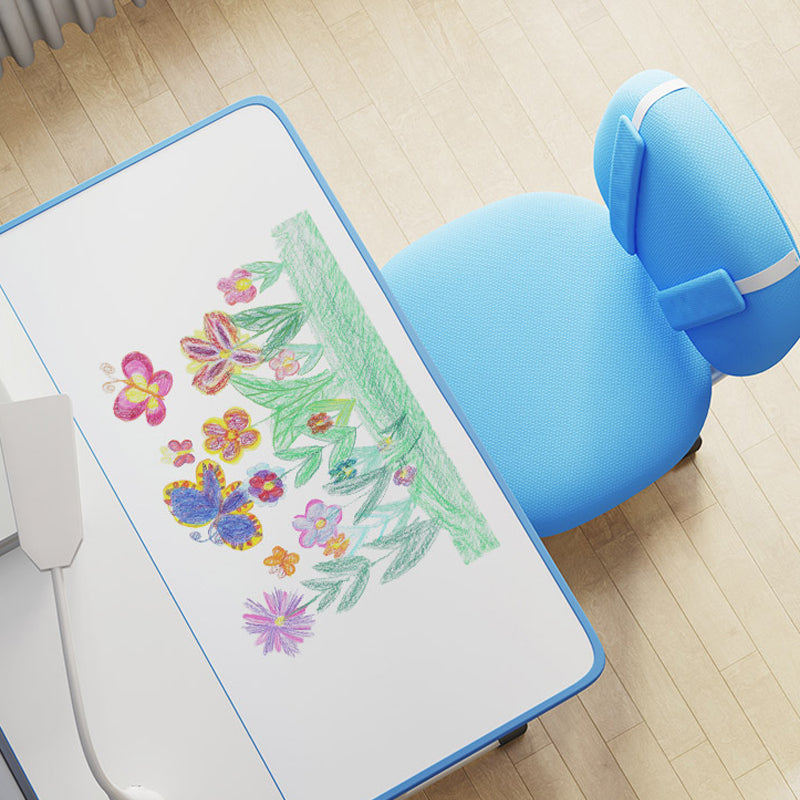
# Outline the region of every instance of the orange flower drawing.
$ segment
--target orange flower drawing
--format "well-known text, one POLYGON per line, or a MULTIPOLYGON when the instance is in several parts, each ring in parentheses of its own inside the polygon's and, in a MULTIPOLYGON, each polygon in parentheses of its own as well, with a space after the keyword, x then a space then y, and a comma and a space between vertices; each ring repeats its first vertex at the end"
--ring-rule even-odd
POLYGON ((264 565, 270 567, 270 572, 277 575, 282 578, 292 575, 297 570, 295 565, 299 562, 300 556, 296 553, 290 553, 285 549, 279 546, 274 546, 272 552, 272 556, 264 559, 264 565))

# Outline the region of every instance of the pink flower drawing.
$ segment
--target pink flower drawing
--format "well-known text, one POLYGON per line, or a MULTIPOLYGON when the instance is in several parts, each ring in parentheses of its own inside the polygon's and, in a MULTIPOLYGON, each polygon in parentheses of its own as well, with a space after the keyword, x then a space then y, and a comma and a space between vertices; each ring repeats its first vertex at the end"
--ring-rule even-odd
POLYGON ((125 385, 115 399, 113 410, 116 417, 125 421, 135 420, 144 413, 148 424, 152 426, 158 425, 164 420, 166 413, 164 398, 172 388, 173 380, 171 373, 163 370, 155 372, 151 361, 147 356, 135 351, 126 355, 122 362, 122 370, 126 378, 122 381, 125 385))
POLYGON ((234 305, 237 303, 246 303, 252 301, 255 297, 257 293, 257 289, 252 283, 252 274, 247 270, 240 268, 234 269, 229 277, 220 279, 217 284, 217 288, 223 292, 225 301, 230 305, 234 305))
POLYGON ((205 394, 216 394, 227 385, 231 375, 243 369, 251 369, 264 361, 259 347, 239 343, 239 331, 228 315, 220 311, 205 313, 204 320, 205 338, 185 337, 181 340, 181 347, 185 355, 193 361, 202 364, 193 381, 193 385, 205 394))
POLYGON ((298 646, 307 638, 312 636, 311 627, 315 621, 313 615, 305 613, 302 604, 303 597, 297 593, 292 594, 280 589, 275 589, 269 594, 264 591, 264 605, 248 598, 245 604, 251 613, 244 613, 245 630, 249 633, 257 636, 256 645, 263 646, 263 655, 272 652, 282 652, 293 657, 298 654, 298 646))
POLYGON ((176 467, 180 467, 186 464, 194 463, 195 457, 192 453, 193 445, 192 441, 188 439, 181 441, 173 439, 168 442, 167 447, 161 447, 163 455, 162 460, 166 463, 171 463, 176 467))
POLYGON ((326 506, 324 502, 318 499, 313 499, 308 502, 304 515, 295 515, 292 525, 300 533, 299 542, 302 547, 310 548, 315 545, 324 546, 329 539, 338 533, 338 525, 342 519, 342 507, 335 505, 326 506))
POLYGON ((406 486, 410 486, 414 480, 418 469, 412 465, 405 465, 396 471, 393 476, 393 481, 395 485, 406 486))
POLYGON ((202 429, 207 438, 204 442, 204 449, 211 454, 219 453, 222 460, 231 463, 235 463, 241 458, 244 449, 250 449, 258 446, 261 437, 258 431, 250 427, 250 415, 241 408, 236 407, 227 410, 221 418, 210 418, 203 425, 202 429))
POLYGON ((296 359, 296 354, 291 350, 283 349, 267 363, 275 372, 275 376, 278 381, 282 380, 297 373, 300 368, 300 364, 296 359))

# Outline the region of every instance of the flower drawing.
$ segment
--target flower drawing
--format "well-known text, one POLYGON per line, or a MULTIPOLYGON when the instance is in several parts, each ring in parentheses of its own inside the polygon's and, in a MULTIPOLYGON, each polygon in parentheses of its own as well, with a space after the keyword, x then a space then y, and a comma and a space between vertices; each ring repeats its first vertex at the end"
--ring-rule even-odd
POLYGON ((329 474, 333 480, 334 483, 340 483, 357 475, 357 470, 355 466, 358 461, 354 458, 350 458, 343 461, 340 461, 333 469, 329 470, 329 474))
POLYGON ((227 410, 222 418, 210 418, 203 425, 202 431, 207 437, 204 442, 204 449, 211 454, 219 453, 219 457, 228 463, 235 463, 241 458, 244 449, 251 449, 257 447, 260 442, 261 437, 258 431, 250 427, 250 415, 241 408, 236 407, 227 410))
POLYGON ((329 539, 339 533, 337 527, 342 519, 342 507, 335 505, 327 505, 319 499, 313 499, 308 502, 304 515, 296 515, 292 523, 293 528, 300 532, 299 542, 302 547, 310 548, 315 545, 324 546, 329 539))
POLYGON ((217 288, 223 292, 225 301, 230 305, 234 305, 237 303, 247 303, 254 299, 257 293, 257 289, 252 282, 252 274, 247 270, 240 268, 235 268, 229 277, 220 279, 217 284, 217 288))
POLYGON ((291 576, 296 570, 296 565, 300 559, 299 554, 287 552, 283 547, 275 546, 272 551, 272 556, 265 558, 263 562, 265 566, 270 567, 270 572, 277 575, 281 578, 291 576))
POLYGON ((344 533, 340 533, 330 539, 329 539, 325 546, 323 553, 324 556, 332 555, 336 560, 345 554, 350 544, 350 540, 346 538, 344 533))
POLYGON ((319 412, 312 415, 306 423, 312 434, 317 435, 326 432, 333 426, 334 422, 333 418, 325 412, 319 412))
POLYGON ((126 385, 119 393, 114 402, 113 411, 116 417, 125 421, 135 420, 144 413, 147 423, 152 426, 158 425, 164 420, 166 413, 164 398, 172 388, 173 380, 171 373, 163 370, 155 372, 151 361, 145 354, 135 351, 127 354, 122 361, 122 370, 126 378, 120 381, 126 385))
POLYGON ((229 316, 222 311, 214 311, 204 315, 204 326, 205 338, 185 337, 180 341, 183 353, 199 367, 192 384, 202 392, 209 395, 217 393, 226 386, 232 374, 236 373, 243 369, 251 369, 262 363, 263 359, 259 347, 240 343, 238 329, 229 316))
MULTIPOLYGON (((246 550, 259 543, 263 537, 261 522, 249 512, 254 504, 239 480, 226 486, 225 476, 221 467, 213 461, 204 460, 196 467, 196 483, 184 480, 171 483, 164 488, 163 497, 165 502, 176 521, 182 525, 195 528, 209 526, 207 540, 239 550, 246 550)), ((201 541, 198 531, 191 538, 201 541)))
POLYGON ((310 629, 314 622, 313 615, 305 613, 305 608, 302 604, 303 597, 297 593, 292 594, 276 588, 269 594, 264 591, 264 605, 248 598, 245 604, 250 613, 244 613, 245 630, 249 633, 257 636, 256 645, 263 646, 263 655, 272 652, 283 652, 292 657, 298 654, 298 645, 313 634, 310 629))
POLYGON ((417 473, 416 467, 412 465, 405 465, 396 471, 393 476, 393 481, 395 485, 404 486, 410 486, 413 482, 417 473))
POLYGON ((266 464, 259 464, 247 470, 251 480, 249 480, 249 493, 262 504, 274 504, 282 497, 285 491, 281 476, 266 464))
POLYGON ((162 456, 162 462, 166 463, 170 463, 177 467, 181 467, 185 464, 189 464, 194 463, 196 457, 192 454, 193 444, 189 438, 183 441, 173 439, 169 441, 167 446, 161 448, 162 456))
POLYGON ((279 381, 287 377, 294 375, 300 371, 300 364, 294 351, 287 349, 281 349, 279 353, 268 362, 269 367, 275 371, 275 378, 279 381))

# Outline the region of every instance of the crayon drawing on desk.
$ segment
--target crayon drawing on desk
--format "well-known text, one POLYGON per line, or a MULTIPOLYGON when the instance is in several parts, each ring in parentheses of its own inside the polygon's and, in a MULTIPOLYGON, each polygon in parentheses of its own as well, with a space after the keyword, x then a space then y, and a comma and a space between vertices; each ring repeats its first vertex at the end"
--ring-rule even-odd
MULTIPOLYGON (((97 464, 93 473, 85 474, 87 530, 107 531, 91 499, 99 491, 116 495, 131 527, 107 535, 138 536, 198 646, 198 661, 211 670, 263 764, 266 798, 350 800, 392 796, 487 744, 597 677, 603 661, 596 640, 538 540, 534 543, 392 307, 366 252, 282 116, 264 100, 252 100, 221 113, 216 118, 0 233, 0 285, 57 389, 71 395, 80 431, 97 464)), ((11 395, 25 395, 25 370, 12 377, 11 395)))

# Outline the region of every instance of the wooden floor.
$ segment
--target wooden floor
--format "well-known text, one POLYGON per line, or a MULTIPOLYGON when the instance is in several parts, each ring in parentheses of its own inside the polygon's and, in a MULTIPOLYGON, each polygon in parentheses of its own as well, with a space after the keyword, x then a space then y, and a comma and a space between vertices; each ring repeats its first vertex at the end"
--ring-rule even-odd
MULTIPOLYGON (((405 245, 443 222, 493 200, 528 190, 560 190, 599 198, 591 172, 593 135, 604 107, 619 82, 644 67, 661 67, 687 80, 714 105, 755 161, 797 231, 800 215, 800 10, 793 0, 276 0, 149 0, 144 10, 123 1, 116 19, 102 19, 91 37, 67 25, 65 47, 54 52, 39 43, 35 65, 22 71, 8 58, 0 85, 0 221, 9 219, 237 99, 259 92, 281 103, 379 265, 405 245)), ((546 542, 605 646, 609 664, 596 685, 534 722, 525 738, 472 763, 424 791, 427 800, 617 800, 624 798, 781 800, 800 796, 800 348, 780 365, 755 379, 727 379, 718 386, 699 455, 604 517, 546 542)))

